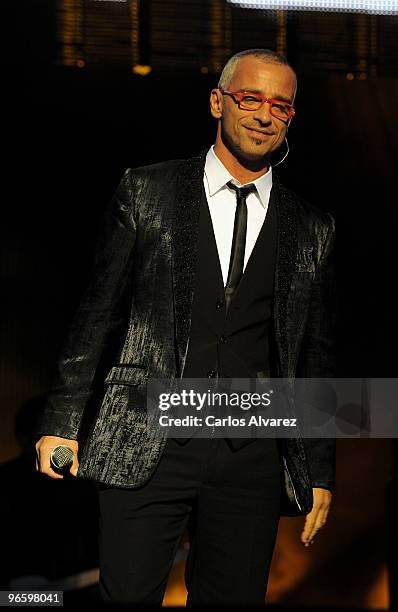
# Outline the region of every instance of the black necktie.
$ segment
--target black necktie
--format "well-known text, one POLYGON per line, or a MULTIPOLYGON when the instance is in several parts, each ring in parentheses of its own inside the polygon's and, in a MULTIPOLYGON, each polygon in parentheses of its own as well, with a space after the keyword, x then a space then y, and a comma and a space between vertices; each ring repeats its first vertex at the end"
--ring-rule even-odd
POLYGON ((243 274, 244 259, 246 239, 247 217, 247 208, 246 199, 248 194, 256 190, 255 184, 250 184, 243 187, 238 187, 230 181, 226 185, 236 192, 237 203, 235 215, 233 236, 228 276, 225 291, 225 295, 226 311, 228 309, 230 302, 243 274))

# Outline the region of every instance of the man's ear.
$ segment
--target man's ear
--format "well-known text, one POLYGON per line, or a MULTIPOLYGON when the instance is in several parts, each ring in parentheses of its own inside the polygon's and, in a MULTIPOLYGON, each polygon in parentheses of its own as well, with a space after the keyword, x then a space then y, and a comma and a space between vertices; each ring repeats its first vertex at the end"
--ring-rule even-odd
POLYGON ((223 98, 221 93, 219 89, 215 88, 210 92, 210 110, 213 117, 217 119, 220 119, 222 115, 222 110, 223 98))

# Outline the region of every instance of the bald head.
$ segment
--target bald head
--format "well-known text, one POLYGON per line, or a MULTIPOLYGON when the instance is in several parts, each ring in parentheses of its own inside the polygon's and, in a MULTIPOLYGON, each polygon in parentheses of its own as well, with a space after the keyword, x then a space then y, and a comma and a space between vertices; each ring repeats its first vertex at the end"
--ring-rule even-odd
POLYGON ((294 76, 294 80, 296 85, 293 99, 295 98, 297 87, 297 79, 296 74, 284 55, 278 53, 269 49, 263 49, 250 49, 237 53, 230 58, 225 65, 219 78, 218 87, 222 89, 228 89, 233 78, 236 70, 243 58, 250 57, 255 58, 269 64, 274 64, 288 67, 294 76))

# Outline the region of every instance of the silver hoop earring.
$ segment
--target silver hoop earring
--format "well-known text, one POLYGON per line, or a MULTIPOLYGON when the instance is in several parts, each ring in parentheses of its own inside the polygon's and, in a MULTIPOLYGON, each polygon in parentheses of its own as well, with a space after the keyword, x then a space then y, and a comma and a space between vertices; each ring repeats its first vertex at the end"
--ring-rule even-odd
POLYGON ((289 145, 286 136, 285 138, 286 150, 287 148, 285 155, 283 156, 281 160, 280 160, 275 164, 271 164, 273 168, 274 168, 283 162, 287 157, 290 151, 289 145))

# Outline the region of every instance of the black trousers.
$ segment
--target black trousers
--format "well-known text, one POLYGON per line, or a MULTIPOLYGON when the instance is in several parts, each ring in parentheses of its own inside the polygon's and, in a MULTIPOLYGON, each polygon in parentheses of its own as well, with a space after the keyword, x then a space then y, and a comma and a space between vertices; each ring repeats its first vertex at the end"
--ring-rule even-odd
POLYGON ((183 445, 172 439, 168 439, 164 452, 154 473, 148 482, 136 489, 119 488, 98 484, 100 514, 99 523, 100 589, 104 602, 123 602, 161 605, 172 565, 184 529, 188 527, 190 546, 185 572, 185 582, 188 593, 187 606, 195 604, 264 604, 270 565, 278 528, 281 479, 282 472, 275 439, 258 439, 237 451, 232 449, 225 439, 200 439, 194 437, 183 445))

